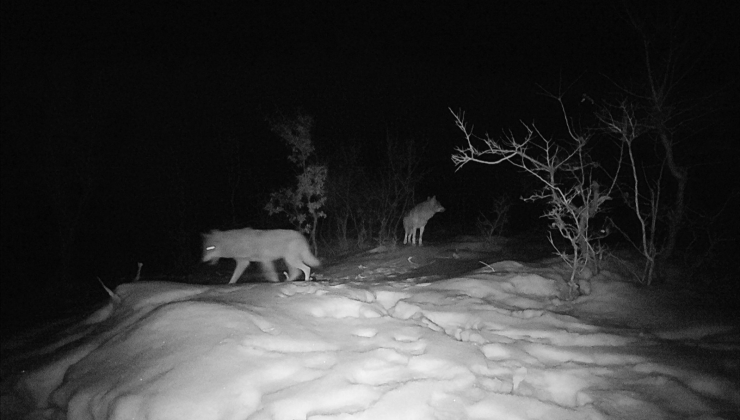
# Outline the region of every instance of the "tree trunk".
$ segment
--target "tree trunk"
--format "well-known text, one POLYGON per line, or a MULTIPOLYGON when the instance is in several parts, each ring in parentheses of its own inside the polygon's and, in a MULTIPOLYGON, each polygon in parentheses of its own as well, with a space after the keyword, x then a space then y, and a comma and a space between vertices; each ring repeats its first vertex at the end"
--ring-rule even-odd
POLYGON ((665 244, 661 254, 661 259, 665 261, 671 258, 676 246, 678 235, 683 223, 685 215, 685 193, 687 182, 687 173, 686 169, 678 165, 675 160, 673 146, 673 141, 669 138, 670 134, 665 127, 660 127, 660 131, 659 136, 666 153, 666 164, 672 176, 676 182, 676 193, 671 211, 668 216, 668 231, 665 244))

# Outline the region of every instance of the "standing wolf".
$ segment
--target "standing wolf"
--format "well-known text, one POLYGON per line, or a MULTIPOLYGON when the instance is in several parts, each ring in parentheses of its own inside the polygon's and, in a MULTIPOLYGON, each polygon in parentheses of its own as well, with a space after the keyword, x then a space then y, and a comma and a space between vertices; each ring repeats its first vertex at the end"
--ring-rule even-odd
POLYGON ((436 200, 436 196, 434 196, 414 207, 403 220, 404 230, 405 228, 404 244, 410 241, 412 245, 416 245, 416 229, 419 229, 419 241, 418 245, 422 247, 422 237, 424 232, 425 226, 430 218, 436 213, 445 211, 444 207, 436 200))
POLYGON ((303 271, 306 281, 310 281, 310 266, 316 267, 320 265, 320 261, 311 253, 307 240, 301 233, 291 230, 259 230, 248 228, 225 231, 213 230, 209 233, 202 234, 204 247, 203 262, 210 262, 214 264, 221 258, 232 258, 238 263, 228 284, 234 284, 253 260, 262 263, 264 273, 268 280, 275 282, 279 281, 273 262, 278 259, 284 259, 289 269, 288 281, 292 281, 303 271))

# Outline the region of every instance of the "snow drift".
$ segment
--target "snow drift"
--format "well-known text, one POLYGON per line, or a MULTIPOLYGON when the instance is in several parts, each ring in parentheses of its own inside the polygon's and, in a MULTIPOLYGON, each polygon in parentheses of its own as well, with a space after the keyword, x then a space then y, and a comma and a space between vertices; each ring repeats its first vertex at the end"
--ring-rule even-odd
POLYGON ((732 418, 740 407, 738 386, 737 329, 722 323, 677 322, 641 291, 604 273, 592 279, 592 294, 572 302, 560 301, 562 282, 555 273, 505 261, 465 277, 421 283, 416 280, 373 282, 306 282, 228 286, 196 286, 172 283, 141 282, 121 285, 115 292, 122 298, 61 331, 44 330, 46 345, 39 345, 39 335, 27 335, 5 344, 4 353, 13 354, 3 362, 2 418, 98 420, 139 419, 158 420, 335 419, 398 420, 433 419, 705 419, 732 418))

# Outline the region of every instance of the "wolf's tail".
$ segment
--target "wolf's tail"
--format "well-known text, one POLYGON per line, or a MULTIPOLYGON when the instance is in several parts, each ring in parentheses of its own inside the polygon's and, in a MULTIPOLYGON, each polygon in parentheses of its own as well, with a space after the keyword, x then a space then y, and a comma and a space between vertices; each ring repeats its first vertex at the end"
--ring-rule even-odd
POLYGON ((317 267, 321 265, 321 264, 320 260, 315 257, 310 250, 310 249, 307 248, 302 252, 301 257, 304 263, 312 267, 317 267))

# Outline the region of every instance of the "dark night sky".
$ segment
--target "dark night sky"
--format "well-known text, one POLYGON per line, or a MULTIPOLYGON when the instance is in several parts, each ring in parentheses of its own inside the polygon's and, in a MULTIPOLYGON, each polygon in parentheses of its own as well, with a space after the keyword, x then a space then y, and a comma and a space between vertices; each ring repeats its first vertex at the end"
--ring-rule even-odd
MULTIPOLYGON (((258 225, 270 223, 262 209, 267 193, 290 181, 285 148, 269 131, 264 117, 300 109, 316 117, 314 142, 326 156, 340 144, 368 145, 392 132, 403 138, 425 139, 430 144, 423 159, 431 170, 416 195, 436 195, 454 214, 477 200, 485 201, 502 190, 499 169, 470 167, 453 174, 451 151, 462 141, 447 108, 463 109, 479 131, 499 132, 535 118, 545 129, 558 123, 557 106, 537 93, 538 85, 557 91, 559 81, 572 85, 573 114, 593 111, 579 108, 582 94, 598 97, 617 91, 607 80, 632 80, 641 72, 640 42, 624 20, 625 2, 565 1, 470 2, 401 1, 397 2, 323 2, 235 1, 183 6, 180 2, 46 2, 2 0, 2 282, 3 292, 27 293, 30 288, 56 289, 35 278, 53 278, 55 259, 42 257, 58 247, 56 216, 65 197, 79 198, 84 185, 91 185, 76 243, 76 268, 88 288, 95 276, 132 275, 137 261, 146 260, 155 271, 159 261, 173 260, 171 232, 182 228, 177 214, 182 211, 194 239, 201 231, 235 222, 229 211, 228 162, 241 161, 241 185, 237 223, 258 225)), ((686 45, 691 57, 700 57, 695 67, 702 84, 690 84, 688 90, 737 90, 738 51, 735 11, 719 3, 687 9, 686 45)), ((704 152, 711 157, 717 149, 738 156, 736 119, 721 97, 712 116, 710 137, 716 140, 704 152)), ((638 2, 637 14, 670 10, 653 3, 638 2)), ((712 176, 728 176, 717 169, 712 176)))

